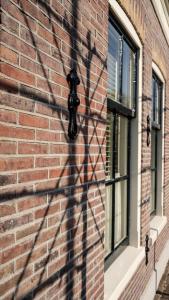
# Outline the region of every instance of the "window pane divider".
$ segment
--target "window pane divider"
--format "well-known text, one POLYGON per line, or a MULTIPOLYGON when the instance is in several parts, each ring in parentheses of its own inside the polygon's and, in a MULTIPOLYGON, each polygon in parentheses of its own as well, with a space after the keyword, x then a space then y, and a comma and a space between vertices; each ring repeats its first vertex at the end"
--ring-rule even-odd
POLYGON ((121 176, 117 178, 113 178, 109 180, 106 180, 105 184, 108 185, 118 182, 125 180, 126 180, 130 177, 127 175, 123 175, 125 176, 121 176))

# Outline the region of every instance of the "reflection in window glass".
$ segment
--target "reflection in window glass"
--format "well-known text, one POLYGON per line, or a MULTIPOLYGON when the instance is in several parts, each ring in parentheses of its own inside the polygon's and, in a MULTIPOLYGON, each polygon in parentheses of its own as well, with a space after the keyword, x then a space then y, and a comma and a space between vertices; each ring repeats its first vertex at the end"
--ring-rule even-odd
POLYGON ((116 101, 122 104, 126 107, 130 109, 135 109, 135 95, 136 73, 136 52, 132 46, 126 41, 124 35, 117 30, 110 21, 109 26, 109 34, 108 57, 107 63, 108 75, 108 96, 111 100, 116 101))
POLYGON ((113 187, 114 186, 110 185, 106 187, 106 195, 105 212, 105 254, 106 256, 111 253, 112 249, 112 221, 113 223, 112 214, 112 193, 113 187))
POLYGON ((154 76, 152 82, 152 116, 153 122, 157 123, 155 124, 160 124, 160 110, 161 94, 162 86, 158 79, 154 76))
POLYGON ((117 117, 116 115, 115 132, 115 150, 114 148, 115 154, 115 174, 114 174, 116 178, 122 176, 127 175, 127 158, 128 148, 128 119, 122 116, 118 115, 117 117))
POLYGON ((124 181, 116 182, 115 185, 115 231, 114 240, 115 248, 127 235, 127 182, 126 180, 124 181))
POLYGON ((105 172, 106 178, 107 180, 112 179, 112 175, 113 157, 113 130, 114 118, 112 113, 108 112, 107 117, 106 135, 106 165, 105 172))
POLYGON ((120 63, 119 59, 120 51, 120 36, 118 33, 111 24, 110 22, 109 25, 109 42, 108 61, 107 65, 108 67, 108 97, 115 101, 118 101, 119 97, 119 81, 120 63))
POLYGON ((135 78, 135 54, 124 40, 123 43, 123 59, 122 78, 122 91, 121 100, 122 104, 123 104, 129 108, 131 108, 134 106, 134 102, 135 78))
POLYGON ((157 131, 154 129, 152 129, 151 136, 151 193, 150 208, 150 212, 151 214, 154 210, 155 212, 156 202, 156 183, 157 165, 157 131))

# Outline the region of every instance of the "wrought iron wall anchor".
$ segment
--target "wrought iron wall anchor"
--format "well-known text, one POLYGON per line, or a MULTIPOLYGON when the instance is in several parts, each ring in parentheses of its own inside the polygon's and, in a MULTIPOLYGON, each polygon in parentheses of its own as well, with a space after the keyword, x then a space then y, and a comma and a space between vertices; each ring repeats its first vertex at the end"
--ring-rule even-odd
POLYGON ((149 114, 147 117, 147 144, 148 148, 150 144, 150 134, 151 130, 150 119, 149 114))
POLYGON ((145 263, 147 267, 148 261, 148 254, 150 250, 149 247, 149 237, 150 236, 146 235, 145 242, 146 242, 145 249, 145 263))
POLYGON ((74 139, 76 137, 77 133, 77 122, 76 118, 77 108, 80 103, 80 101, 77 95, 77 85, 81 84, 80 83, 80 80, 77 75, 77 73, 75 69, 72 69, 67 77, 67 80, 69 84, 70 89, 70 93, 68 99, 69 120, 68 135, 70 139, 74 139))

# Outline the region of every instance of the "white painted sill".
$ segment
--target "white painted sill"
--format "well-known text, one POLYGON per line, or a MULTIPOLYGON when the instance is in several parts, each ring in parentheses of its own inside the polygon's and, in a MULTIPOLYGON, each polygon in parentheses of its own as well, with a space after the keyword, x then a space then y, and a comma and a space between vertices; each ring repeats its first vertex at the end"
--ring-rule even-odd
POLYGON ((140 264, 141 263, 145 256, 145 248, 143 247, 136 248, 131 246, 128 246, 119 256, 105 272, 104 277, 104 300, 117 300, 135 273, 140 264))
POLYGON ((167 223, 167 217, 165 216, 154 216, 150 222, 150 235, 152 246, 156 240, 167 223))

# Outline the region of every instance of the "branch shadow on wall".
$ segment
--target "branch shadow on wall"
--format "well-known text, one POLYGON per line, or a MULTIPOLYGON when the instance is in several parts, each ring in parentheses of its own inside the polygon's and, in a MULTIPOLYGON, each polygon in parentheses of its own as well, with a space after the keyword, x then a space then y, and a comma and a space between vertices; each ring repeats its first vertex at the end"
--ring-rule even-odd
MULTIPOLYGON (((11 299, 34 299, 39 294, 50 287, 58 288, 63 287, 59 295, 65 295, 67 299, 73 299, 74 295, 74 291, 77 286, 78 281, 75 283, 75 277, 78 273, 80 288, 79 299, 86 299, 87 293, 87 256, 95 249, 96 245, 101 245, 104 249, 103 240, 104 238, 102 230, 100 230, 101 225, 96 218, 93 208, 90 202, 90 187, 96 187, 104 210, 104 204, 100 187, 104 182, 104 180, 97 178, 96 172, 97 168, 97 163, 101 160, 104 165, 101 149, 104 144, 104 136, 100 144, 100 139, 97 134, 97 127, 100 122, 104 124, 105 120, 101 116, 105 103, 103 103, 100 113, 92 112, 90 108, 92 98, 93 99, 106 64, 102 59, 97 51, 95 45, 92 46, 91 33, 89 30, 84 42, 87 52, 86 57, 82 54, 78 46, 79 35, 78 34, 78 1, 72 1, 72 19, 70 23, 65 12, 63 26, 70 36, 71 54, 70 67, 76 68, 81 77, 81 83, 85 91, 85 108, 84 115, 78 114, 79 131, 78 135, 82 135, 85 152, 83 161, 80 166, 76 160, 77 147, 76 142, 70 141, 67 136, 67 122, 65 121, 68 115, 67 109, 58 104, 53 94, 52 87, 45 70, 44 64, 33 33, 30 28, 24 9, 21 3, 21 10, 31 37, 32 43, 36 50, 39 63, 50 92, 51 100, 45 98, 44 95, 37 90, 21 85, 20 88, 3 81, 2 89, 12 94, 17 94, 50 107, 60 118, 60 123, 64 136, 65 140, 68 144, 68 155, 64 166, 61 171, 55 184, 52 188, 49 187, 39 188, 35 191, 26 187, 20 191, 7 192, 1 193, 1 201, 14 200, 29 196, 38 196, 47 195, 48 203, 46 207, 40 224, 21 272, 16 283, 16 287, 11 299), (35 248, 40 242, 46 221, 53 203, 62 197, 67 198, 67 203, 58 220, 48 247, 48 254, 40 260, 36 266, 35 276, 30 285, 26 282, 24 282, 28 268, 32 260, 35 248), (94 55, 100 60, 103 66, 94 89, 91 95, 91 68, 92 62, 94 55), (98 238, 90 243, 87 236, 88 228, 88 214, 89 210, 93 220, 94 229, 97 233, 98 238), (99 152, 94 164, 90 152, 90 147, 94 137, 99 147, 99 152), (61 233, 64 228, 66 245, 62 250, 65 254, 64 259, 60 259, 58 249, 61 251, 58 244, 61 237, 61 233), (67 184, 63 187, 62 180, 64 176, 65 168, 69 168, 69 175, 67 184), (81 73, 81 68, 77 61, 79 57, 86 69, 85 80, 81 73), (50 276, 46 277, 46 270, 49 265, 56 269, 52 271, 50 276), (89 120, 92 121, 93 133, 89 135, 89 120), (77 196, 77 189, 81 190, 80 196, 77 196), (64 121, 60 116, 64 114, 64 121), (78 232, 80 226, 81 229, 80 235, 78 232), (89 164, 91 169, 89 174, 89 164), (80 241, 78 245, 78 238, 80 241)), ((60 50, 54 26, 52 24, 53 16, 57 22, 61 22, 58 16, 45 1, 40 0, 41 5, 46 9, 51 24, 55 45, 59 54, 59 59, 63 67, 65 78, 67 77, 66 69, 64 65, 64 59, 60 50)))

